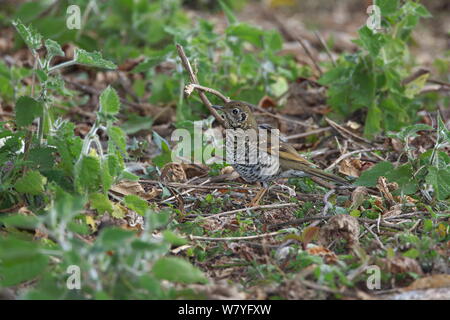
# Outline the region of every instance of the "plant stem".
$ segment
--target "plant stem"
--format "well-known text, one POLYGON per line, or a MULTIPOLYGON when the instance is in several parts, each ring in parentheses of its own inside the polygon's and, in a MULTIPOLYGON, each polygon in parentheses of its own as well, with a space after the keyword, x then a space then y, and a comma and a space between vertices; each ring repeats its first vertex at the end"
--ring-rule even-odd
POLYGON ((49 74, 59 69, 73 65, 77 63, 75 60, 70 60, 52 67, 49 68, 48 71, 49 74))

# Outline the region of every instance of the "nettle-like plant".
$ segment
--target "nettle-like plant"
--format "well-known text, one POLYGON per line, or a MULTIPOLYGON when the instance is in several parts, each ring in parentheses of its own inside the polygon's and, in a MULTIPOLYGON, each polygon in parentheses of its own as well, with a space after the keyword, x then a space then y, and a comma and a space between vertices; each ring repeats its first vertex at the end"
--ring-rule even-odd
POLYGON ((16 214, 1 217, 0 222, 9 232, 9 236, 0 238, 0 288, 13 286, 33 280, 32 285, 26 286, 26 290, 19 291, 20 297, 26 299, 173 299, 181 296, 193 298, 198 297, 194 292, 182 292, 169 282, 162 284, 161 279, 179 283, 207 283, 206 279, 202 272, 183 259, 175 257, 166 257, 172 245, 183 245, 187 242, 169 230, 162 231, 162 237, 155 237, 154 232, 168 226, 172 212, 168 210, 159 212, 149 209, 145 211, 146 227, 139 233, 118 228, 107 228, 101 231, 92 243, 80 236, 89 234, 89 226, 85 223, 81 223, 86 199, 80 196, 73 196, 56 186, 51 188, 52 199, 50 208, 43 214, 38 216, 27 216, 16 214), (47 236, 39 241, 33 240, 33 233, 14 232, 14 230, 38 230, 47 236))
POLYGON ((335 112, 343 116, 348 116, 361 108, 367 112, 364 131, 367 136, 371 136, 383 130, 399 131, 404 124, 409 124, 415 119, 417 110, 420 106, 417 96, 426 81, 426 76, 417 79, 405 85, 401 81, 409 75, 412 59, 408 47, 408 42, 414 28, 421 18, 432 16, 423 5, 409 0, 400 5, 400 0, 377 0, 376 5, 380 8, 382 31, 371 30, 368 26, 364 26, 358 30, 359 38, 353 41, 362 48, 354 54, 344 56, 339 59, 336 67, 332 68, 321 77, 320 83, 329 86, 328 93, 328 102, 335 112))
POLYGON ((406 127, 397 133, 391 132, 387 134, 391 137, 397 139, 402 143, 407 160, 407 162, 395 168, 391 162, 385 161, 379 162, 372 168, 362 173, 361 177, 358 179, 357 184, 364 186, 375 187, 380 176, 384 176, 390 181, 398 183, 399 189, 393 194, 402 195, 413 195, 420 191, 426 201, 432 203, 437 202, 441 202, 442 208, 447 209, 449 203, 444 201, 450 197, 450 158, 446 149, 450 144, 450 131, 446 127, 440 116, 437 117, 437 128, 424 124, 418 124, 406 127), (411 143, 415 138, 420 138, 418 132, 427 132, 435 137, 435 146, 431 149, 419 154, 416 149, 411 143))
POLYGON ((74 64, 110 69, 116 69, 115 64, 102 58, 100 53, 76 49, 74 59, 57 65, 51 65, 53 57, 65 55, 58 43, 50 39, 44 40, 42 36, 31 27, 15 21, 14 25, 32 53, 35 60, 34 69, 29 73, 33 80, 31 86, 23 89, 26 93, 15 100, 15 120, 2 123, 0 129, 0 209, 5 212, 0 219, 0 287, 14 286, 30 280, 38 280, 31 293, 24 295, 30 298, 158 298, 177 297, 177 291, 161 287, 159 280, 163 279, 179 283, 206 282, 203 273, 181 258, 163 257, 169 252, 170 246, 184 244, 183 240, 167 229, 172 211, 159 211, 151 208, 146 201, 135 195, 126 195, 121 204, 109 200, 108 193, 111 186, 122 179, 135 180, 139 178, 126 171, 126 137, 122 129, 115 125, 116 117, 120 110, 120 100, 115 90, 111 87, 106 88, 99 97, 99 106, 93 126, 83 139, 74 134, 75 125, 68 120, 54 119, 52 105, 55 94, 67 95, 63 78, 56 71, 74 64), (108 213, 115 217, 124 217, 127 208, 145 217, 144 229, 141 233, 115 228, 102 229, 93 244, 82 236, 93 234, 96 230, 95 219, 85 214, 88 206, 100 215, 108 213), (80 269, 81 290, 71 291, 65 282, 68 276, 67 269, 72 264, 80 269), (100 141, 99 130, 103 131, 108 140, 106 151, 100 141), (161 231, 161 237, 155 238, 153 232, 161 231), (47 53, 42 56, 42 45, 47 53), (20 207, 22 214, 16 214, 20 207))
POLYGON ((73 60, 51 66, 52 58, 65 55, 58 43, 50 39, 43 41, 43 37, 31 27, 26 26, 17 21, 13 24, 31 51, 35 61, 31 88, 26 88, 28 94, 18 97, 15 107, 15 121, 7 127, 16 127, 15 131, 3 127, 0 132, 4 144, 0 150, 0 160, 8 165, 2 170, 0 177, 3 188, 1 197, 0 207, 7 208, 16 202, 24 199, 36 203, 45 193, 45 185, 54 183, 69 191, 84 194, 97 192, 100 186, 105 194, 113 183, 122 178, 137 178, 125 171, 124 159, 126 155, 126 137, 122 130, 113 124, 120 109, 120 103, 117 93, 110 87, 103 91, 100 97, 100 105, 94 125, 84 139, 74 135, 74 123, 54 118, 54 113, 51 107, 54 94, 67 95, 62 76, 55 71, 76 64, 115 70, 115 64, 102 58, 100 52, 89 53, 82 49, 76 49, 73 60), (108 151, 104 153, 97 133, 100 128, 108 135, 108 151), (38 52, 44 42, 46 54, 42 57, 38 52), (35 122, 37 128, 33 134, 31 125, 35 122))

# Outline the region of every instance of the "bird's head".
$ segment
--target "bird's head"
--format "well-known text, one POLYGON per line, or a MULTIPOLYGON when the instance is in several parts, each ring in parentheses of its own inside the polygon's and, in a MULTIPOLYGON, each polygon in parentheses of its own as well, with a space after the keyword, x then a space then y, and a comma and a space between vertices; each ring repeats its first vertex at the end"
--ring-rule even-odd
POLYGON ((216 105, 211 106, 215 109, 223 112, 225 122, 227 127, 233 129, 241 129, 245 130, 250 129, 257 129, 257 123, 251 111, 249 106, 246 102, 238 101, 228 101, 224 106, 216 105))

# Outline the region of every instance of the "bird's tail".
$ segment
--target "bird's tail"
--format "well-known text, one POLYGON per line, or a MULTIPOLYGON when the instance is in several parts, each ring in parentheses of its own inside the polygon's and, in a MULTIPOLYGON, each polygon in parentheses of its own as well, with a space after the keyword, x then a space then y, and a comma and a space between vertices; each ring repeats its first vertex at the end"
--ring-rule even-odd
POLYGON ((345 185, 350 185, 351 183, 345 179, 336 175, 325 171, 320 169, 312 168, 308 168, 310 169, 306 172, 309 174, 316 177, 323 179, 342 185, 347 186, 345 185))
POLYGON ((296 162, 291 162, 290 167, 290 168, 304 172, 304 174, 321 179, 335 183, 340 185, 347 186, 351 185, 351 183, 345 179, 336 175, 317 168, 313 168, 302 163, 296 162))

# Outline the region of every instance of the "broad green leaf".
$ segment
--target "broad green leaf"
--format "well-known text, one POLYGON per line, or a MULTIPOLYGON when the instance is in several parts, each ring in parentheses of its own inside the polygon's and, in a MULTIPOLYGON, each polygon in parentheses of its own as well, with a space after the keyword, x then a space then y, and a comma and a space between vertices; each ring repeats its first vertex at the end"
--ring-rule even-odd
POLYGON ((237 37, 254 45, 259 48, 263 47, 262 46, 262 38, 264 34, 262 30, 253 26, 244 23, 240 23, 229 26, 226 30, 227 36, 233 36, 237 37))
POLYGON ((148 130, 151 128, 153 120, 149 117, 144 116, 140 116, 133 113, 134 114, 130 114, 128 120, 124 122, 121 126, 125 133, 130 135, 138 132, 142 130, 148 130))
POLYGON ((4 261, 0 263, 0 272, 1 276, 0 285, 6 287, 16 285, 27 280, 31 280, 36 277, 43 273, 47 266, 49 262, 49 257, 42 255, 33 255, 35 256, 30 256, 23 259, 20 259, 8 261, 4 261))
POLYGON ((41 117, 43 113, 43 107, 42 103, 30 97, 26 96, 20 96, 15 105, 16 123, 18 126, 23 127, 30 125, 36 117, 41 117))
POLYGON ((435 167, 428 167, 428 174, 426 177, 426 182, 432 185, 434 190, 435 195, 438 200, 445 200, 450 194, 450 168, 448 167, 445 169, 439 169, 435 167))
POLYGON ((393 170, 394 166, 390 162, 384 161, 385 162, 380 162, 371 168, 363 172, 362 173, 355 183, 355 185, 361 186, 374 187, 376 186, 378 178, 381 176, 386 176, 389 172, 393 170))
POLYGON ((396 12, 396 11, 399 7, 399 0, 376 0, 375 5, 377 5, 380 9, 382 17, 383 16, 391 15, 392 14, 396 12))
POLYGON ((428 79, 430 74, 429 73, 425 73, 414 80, 405 85, 405 96, 411 99, 412 99, 421 92, 421 91, 425 85, 427 80, 428 79))
POLYGON ((29 151, 28 160, 32 162, 33 166, 37 169, 42 170, 50 169, 54 167, 55 165, 55 157, 54 153, 56 152, 56 148, 52 147, 37 147, 30 150, 29 151))
POLYGON ((377 133, 381 130, 382 112, 379 108, 375 103, 372 103, 372 104, 369 108, 366 119, 365 124, 364 130, 364 134, 369 137, 377 133))
POLYGON ((101 53, 97 52, 88 52, 82 49, 76 47, 74 55, 74 60, 78 63, 83 65, 96 67, 108 69, 117 69, 117 67, 113 62, 103 59, 101 53))
POLYGON ((118 248, 123 247, 125 242, 135 236, 135 232, 114 227, 110 227, 102 230, 95 243, 95 247, 96 247, 102 250, 110 250, 118 248))
POLYGON ((407 163, 387 173, 385 176, 389 182, 395 182, 399 185, 399 189, 394 192, 396 194, 402 193, 406 195, 410 194, 414 194, 418 189, 418 184, 414 177, 414 173, 413 168, 411 164, 407 163))
POLYGON ((92 208, 94 208, 100 214, 102 214, 106 212, 111 213, 113 212, 113 206, 111 202, 105 194, 99 193, 94 193, 89 196, 90 203, 92 208))
POLYGON ((101 112, 106 114, 113 115, 117 114, 119 112, 120 108, 120 100, 116 91, 110 86, 109 86, 101 93, 99 101, 100 101, 100 108, 101 112))
POLYGON ((50 39, 47 39, 45 42, 45 46, 47 50, 47 59, 50 59, 55 56, 60 56, 64 57, 65 55, 65 54, 61 47, 57 42, 50 39))
POLYGON ((162 234, 163 234, 164 239, 174 246, 179 246, 183 245, 187 243, 187 241, 186 239, 179 236, 173 232, 169 230, 164 230, 162 234))
POLYGON ((149 57, 147 58, 136 66, 132 71, 137 73, 140 72, 146 72, 153 68, 155 66, 159 64, 167 58, 164 56, 159 56, 157 57, 149 57))
POLYGON ((107 129, 108 136, 114 143, 119 149, 123 154, 126 154, 126 138, 125 134, 121 128, 116 126, 109 125, 107 129))
POLYGON ((75 166, 75 185, 80 192, 85 191, 97 191, 100 185, 100 176, 101 170, 99 158, 89 155, 83 155, 81 159, 75 166))
POLYGON ((35 50, 39 49, 42 45, 42 35, 40 34, 30 26, 28 27, 21 23, 20 20, 15 20, 12 24, 16 29, 27 45, 30 49, 35 50))
POLYGON ((25 193, 33 195, 38 195, 44 193, 44 186, 48 180, 37 171, 28 171, 25 175, 17 180, 14 186, 17 191, 21 193, 25 193))
POLYGON ((127 207, 139 214, 143 216, 145 214, 148 209, 148 204, 147 202, 136 195, 126 195, 124 198, 124 202, 127 207))
POLYGON ((434 128, 428 125, 424 124, 413 124, 415 125, 408 126, 404 128, 397 134, 395 134, 399 139, 404 140, 408 138, 414 137, 417 136, 417 132, 419 131, 423 131, 434 130, 434 128))
POLYGON ((208 281, 204 274, 200 270, 193 266, 188 262, 180 258, 174 257, 163 257, 158 260, 153 266, 152 271, 156 278, 161 279, 167 280, 180 283, 207 283, 208 281))
POLYGON ((358 30, 359 38, 360 36, 360 41, 355 41, 362 45, 373 57, 377 56, 380 50, 383 46, 385 42, 385 38, 379 33, 376 33, 366 26, 364 26, 358 30))
POLYGON ((104 193, 107 193, 111 187, 113 183, 113 178, 111 175, 111 171, 109 167, 110 165, 109 157, 112 155, 107 155, 105 160, 101 161, 101 179, 104 193))
POLYGON ((153 131, 153 140, 158 147, 161 151, 161 153, 157 156, 152 159, 152 162, 160 168, 164 166, 166 164, 172 161, 172 153, 170 149, 170 147, 167 141, 163 138, 155 131, 153 131))
POLYGON ((7 215, 0 216, 0 222, 4 224, 6 226, 10 226, 26 228, 32 229, 36 228, 39 222, 38 218, 35 216, 28 216, 20 214, 15 214, 13 215, 7 215))

